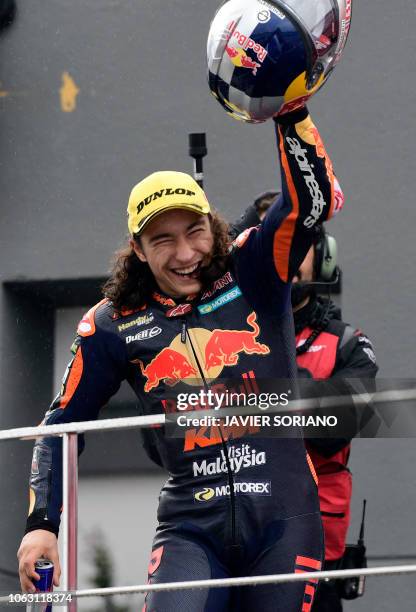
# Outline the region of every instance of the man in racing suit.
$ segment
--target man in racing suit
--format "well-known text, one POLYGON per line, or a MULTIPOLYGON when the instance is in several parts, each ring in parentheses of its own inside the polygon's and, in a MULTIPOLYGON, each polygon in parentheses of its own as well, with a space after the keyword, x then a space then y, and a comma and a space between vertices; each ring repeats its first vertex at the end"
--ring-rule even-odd
MULTIPOLYGON (((323 256, 327 249, 325 245, 327 238, 324 228, 316 228, 314 243, 293 279, 291 298, 295 324, 297 363, 300 377, 334 381, 337 386, 336 393, 340 390, 338 383, 347 379, 374 379, 378 369, 371 341, 362 331, 342 321, 341 310, 329 299, 323 299, 316 294, 313 283, 325 283, 320 274, 323 256)), ((350 438, 338 439, 308 439, 306 445, 318 477, 318 491, 325 538, 325 560, 323 569, 330 571, 340 569, 350 520, 350 506, 352 491, 351 474, 347 466, 350 454, 350 438)), ((268 191, 260 195, 233 226, 233 234, 237 234, 253 225, 259 225, 279 192, 268 191)), ((337 581, 321 581, 313 605, 313 612, 342 612, 342 604, 337 581)))
MULTIPOLYGON (((257 379, 287 379, 287 393, 296 376, 295 348, 289 283, 311 245, 314 225, 331 217, 334 211, 334 177, 330 160, 306 107, 278 119, 276 130, 282 173, 283 196, 270 210, 261 227, 248 231, 237 239, 231 252, 217 247, 221 228, 203 193, 188 175, 169 172, 155 173, 134 187, 129 204, 130 254, 107 285, 107 298, 91 309, 80 322, 72 360, 67 371, 61 391, 44 418, 46 424, 96 419, 99 411, 126 378, 137 395, 143 413, 175 412, 177 405, 171 391, 187 393, 195 389, 195 380, 206 389, 212 380, 233 379, 238 391, 255 388, 257 379), (124 301, 112 291, 116 279, 123 278, 124 301)), ((258 436, 257 426, 186 427, 183 438, 166 437, 163 427, 150 430, 169 479, 161 491, 158 513, 159 524, 149 567, 149 581, 156 582, 289 572, 309 572, 321 568, 322 535, 315 476, 301 438, 280 439, 258 436)), ((36 558, 43 555, 56 563, 55 584, 58 580, 59 564, 56 545, 62 500, 61 439, 44 437, 35 444, 30 490, 31 502, 26 532, 18 553, 22 589, 29 590, 36 558)), ((238 610, 309 611, 317 582, 312 579, 305 583, 241 588, 238 610)), ((234 609, 232 589, 198 590, 148 593, 145 611, 219 612, 234 609)))

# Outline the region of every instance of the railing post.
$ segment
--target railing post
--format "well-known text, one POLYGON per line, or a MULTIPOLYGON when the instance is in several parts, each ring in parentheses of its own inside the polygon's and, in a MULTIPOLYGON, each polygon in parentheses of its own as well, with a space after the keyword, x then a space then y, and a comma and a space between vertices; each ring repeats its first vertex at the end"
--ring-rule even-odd
MULTIPOLYGON (((62 590, 67 591, 75 591, 77 588, 77 539, 78 517, 78 435, 75 433, 63 434, 62 457, 63 481, 63 554, 62 564, 63 566, 62 583, 62 590)), ((75 599, 67 607, 67 612, 76 612, 77 608, 77 603, 75 599)))

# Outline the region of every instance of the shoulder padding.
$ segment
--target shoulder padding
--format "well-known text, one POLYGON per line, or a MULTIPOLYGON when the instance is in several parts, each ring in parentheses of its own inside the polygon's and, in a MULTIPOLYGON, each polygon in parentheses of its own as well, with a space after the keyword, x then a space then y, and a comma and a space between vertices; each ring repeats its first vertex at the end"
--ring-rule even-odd
POLYGON ((99 307, 104 304, 108 302, 109 299, 105 298, 91 308, 83 317, 80 322, 77 329, 77 334, 83 337, 92 336, 96 331, 95 314, 99 307))

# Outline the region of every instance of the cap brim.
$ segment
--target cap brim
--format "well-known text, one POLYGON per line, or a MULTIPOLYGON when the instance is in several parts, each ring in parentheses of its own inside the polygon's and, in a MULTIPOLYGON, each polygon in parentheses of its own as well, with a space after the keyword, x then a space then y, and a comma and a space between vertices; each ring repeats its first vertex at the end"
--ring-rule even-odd
POLYGON ((142 233, 149 223, 162 214, 174 209, 185 210, 197 213, 197 214, 204 215, 208 214, 210 211, 210 207, 207 201, 206 206, 202 206, 198 204, 185 203, 183 204, 172 204, 168 206, 165 205, 151 212, 139 223, 135 232, 133 233, 136 235, 142 233))

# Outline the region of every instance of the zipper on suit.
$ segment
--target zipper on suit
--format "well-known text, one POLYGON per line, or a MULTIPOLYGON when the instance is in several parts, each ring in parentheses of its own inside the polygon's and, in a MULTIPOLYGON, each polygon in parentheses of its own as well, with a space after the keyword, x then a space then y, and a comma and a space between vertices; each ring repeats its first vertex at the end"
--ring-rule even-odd
MULTIPOLYGON (((223 448, 227 470, 227 474, 230 491, 231 522, 232 542, 232 546, 238 547, 236 533, 236 504, 233 473, 231 467, 228 451, 228 446, 223 434, 221 427, 218 427, 221 438, 221 444, 223 448)), ((210 386, 206 379, 204 372, 200 363, 189 332, 186 319, 181 319, 181 342, 185 344, 187 339, 188 339, 195 362, 197 365, 201 379, 203 383, 205 391, 209 390, 210 386)))

